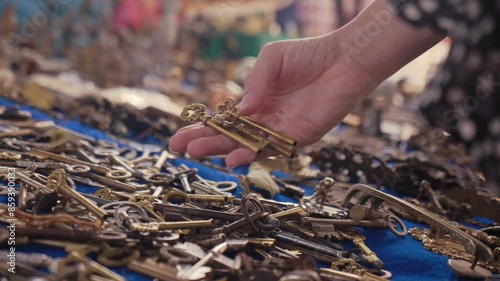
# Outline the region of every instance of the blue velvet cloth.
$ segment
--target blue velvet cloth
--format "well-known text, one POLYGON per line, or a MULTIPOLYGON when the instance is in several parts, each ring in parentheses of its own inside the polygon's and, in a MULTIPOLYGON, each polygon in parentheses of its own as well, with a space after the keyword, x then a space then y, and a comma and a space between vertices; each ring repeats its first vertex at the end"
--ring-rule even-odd
MULTIPOLYGON (((393 274, 392 280, 454 280, 455 278, 447 265, 447 258, 428 251, 424 250, 420 242, 413 239, 407 236, 403 238, 398 237, 388 231, 382 230, 366 230, 365 234, 367 238, 366 243, 379 257, 385 264, 384 268, 393 274)), ((185 164, 198 169, 201 176, 207 179, 218 181, 237 181, 236 176, 227 174, 187 160, 178 159, 172 162, 175 165, 185 164)), ((58 124, 98 139, 112 140, 109 136, 97 130, 85 126, 75 121, 71 121, 53 120, 58 124)), ((22 252, 33 252, 44 253, 53 257, 63 257, 67 254, 62 250, 54 248, 40 246, 31 245, 27 246, 17 246, 15 251, 22 252)), ((112 268, 113 271, 123 276, 128 280, 134 280, 139 281, 151 279, 130 271, 125 268, 112 268)), ((21 109, 28 110, 32 113, 33 118, 43 120, 50 120, 51 118, 45 114, 35 109, 25 106, 21 106, 21 109)), ((78 185, 77 189, 82 192, 92 192, 97 189, 78 185)), ((248 171, 248 167, 239 167, 234 170, 235 174, 241 173, 243 174, 248 171)), ((284 195, 276 195, 274 199, 284 201, 294 201, 284 195)), ((424 226, 408 221, 404 221, 408 228, 424 226)), ((0 105, 15 105, 10 101, 0 98, 0 105)), ((313 194, 313 189, 305 187, 306 194, 313 194)), ((5 203, 7 197, 0 197, 0 202, 5 203)), ((241 187, 238 187, 237 193, 241 193, 241 187)), ((277 173, 280 176, 287 176, 282 174, 277 173)))

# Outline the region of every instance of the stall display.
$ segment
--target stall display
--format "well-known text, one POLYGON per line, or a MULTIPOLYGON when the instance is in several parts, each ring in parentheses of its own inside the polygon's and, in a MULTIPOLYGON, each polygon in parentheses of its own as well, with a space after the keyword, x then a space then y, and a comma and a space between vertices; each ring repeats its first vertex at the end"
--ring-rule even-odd
POLYGON ((473 164, 463 145, 454 142, 445 132, 427 126, 415 112, 413 101, 417 95, 410 82, 384 83, 337 128, 314 145, 300 148, 296 140, 237 112, 236 102, 244 93, 243 84, 263 43, 282 37, 275 35, 270 7, 278 5, 267 1, 236 1, 253 8, 223 20, 214 15, 220 10, 237 10, 231 1, 176 1, 141 1, 141 13, 153 12, 154 18, 129 19, 127 11, 135 1, 123 1, 115 12, 117 23, 111 20, 112 11, 93 13, 91 1, 84 1, 79 14, 72 10, 59 18, 49 13, 48 22, 36 33, 43 38, 19 41, 15 34, 21 29, 15 19, 13 6, 7 6, 0 21, 0 275, 0 281, 7 280, 140 280, 192 281, 213 280, 327 281, 342 280, 447 280, 469 278, 496 280, 500 274, 500 197, 484 187, 486 178, 473 164), (169 136, 190 123, 206 125, 256 153, 271 152, 276 156, 232 169, 224 165, 224 155, 194 159, 187 153, 175 154, 168 149, 169 136), (165 22, 178 20, 174 26, 162 26, 161 12, 165 22), (165 35, 167 29, 179 36, 165 35))
MULTIPOLYGON (((25 276, 62 280, 103 278, 107 280, 126 280, 111 269, 124 268, 159 280, 209 280, 221 277, 248 280, 262 276, 269 280, 287 280, 298 276, 304 280, 385 280, 392 275, 384 266, 386 261, 362 242, 371 240, 358 229, 384 229, 398 236, 406 236, 408 222, 399 218, 416 220, 432 227, 430 232, 421 227, 408 230, 412 237, 422 241, 425 249, 453 258, 449 264, 454 272, 463 276, 479 275, 483 277, 500 270, 497 257, 498 238, 494 229, 482 224, 483 230, 453 224, 449 219, 470 221, 468 209, 459 204, 455 210, 451 199, 437 196, 428 181, 422 181, 417 199, 403 200, 362 184, 353 185, 318 176, 313 189, 297 198, 297 202, 278 201, 265 198, 268 193, 250 186, 255 183, 243 177, 220 181, 200 176, 198 170, 177 162, 176 156, 164 150, 145 147, 140 150, 108 141, 101 141, 55 126, 52 122, 32 120, 29 113, 15 108, 4 108, 0 121, 4 129, 1 138, 2 177, 8 182, 9 174, 15 168, 17 187, 13 192, 6 187, 1 194, 16 197, 18 204, 15 209, 17 245, 41 245, 64 248, 67 254, 57 259, 21 253, 17 265, 25 276), (453 252, 443 247, 454 244, 453 252), (422 201, 425 195, 430 201, 422 201)), ((280 196, 290 195, 291 180, 276 179, 280 196)), ((9 198, 2 208, 2 222, 9 223, 9 198)), ((498 198, 489 202, 492 214, 498 214, 498 198)), ((8 243, 9 229, 2 229, 3 243, 8 243)), ((373 174, 381 171, 369 166, 363 167, 373 174)), ((10 276, 6 267, 1 273, 10 276)))

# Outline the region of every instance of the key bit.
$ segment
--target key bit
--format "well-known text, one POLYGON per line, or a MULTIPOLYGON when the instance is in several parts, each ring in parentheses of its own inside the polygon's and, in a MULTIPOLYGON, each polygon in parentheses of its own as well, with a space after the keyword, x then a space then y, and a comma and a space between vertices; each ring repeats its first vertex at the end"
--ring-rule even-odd
POLYGON ((336 230, 333 224, 325 223, 313 223, 311 224, 314 234, 315 232, 316 237, 323 238, 327 238, 331 239, 335 241, 338 241, 342 238, 336 230))
POLYGON ((197 221, 190 221, 168 222, 161 222, 139 223, 132 223, 130 227, 131 231, 145 232, 149 232, 154 233, 163 230, 169 230, 190 229, 205 228, 209 228, 213 226, 213 220, 201 220, 197 221))

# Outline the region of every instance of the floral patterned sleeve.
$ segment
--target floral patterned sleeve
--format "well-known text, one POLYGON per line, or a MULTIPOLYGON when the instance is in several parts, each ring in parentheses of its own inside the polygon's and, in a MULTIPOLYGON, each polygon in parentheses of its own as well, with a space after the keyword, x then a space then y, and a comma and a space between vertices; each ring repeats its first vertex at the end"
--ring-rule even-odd
POLYGON ((494 190, 499 191, 500 181, 500 0, 479 1, 475 0, 389 0, 390 6, 403 20, 416 27, 427 28, 447 34, 452 40, 452 45, 448 56, 438 74, 430 82, 425 92, 422 96, 421 105, 422 111, 432 125, 440 127, 467 145, 471 155, 477 166, 485 173, 488 185, 494 190))

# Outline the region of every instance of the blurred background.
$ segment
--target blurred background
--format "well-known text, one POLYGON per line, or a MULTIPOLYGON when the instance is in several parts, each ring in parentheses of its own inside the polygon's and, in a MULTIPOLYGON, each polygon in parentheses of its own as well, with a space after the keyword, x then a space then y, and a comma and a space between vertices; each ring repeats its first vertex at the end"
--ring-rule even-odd
MULTIPOLYGON (((86 0, 0 0, 0 50, 2 95, 32 105, 63 118, 77 118, 84 123, 119 136, 133 136, 138 140, 146 140, 157 133, 159 138, 170 135, 183 124, 176 118, 185 104, 199 102, 212 106, 223 97, 230 96, 237 98, 243 91, 243 81, 255 61, 261 47, 272 41, 321 35, 333 31, 353 19, 371 1, 359 0, 218 0, 118 0, 108 1, 86 0), (137 115, 127 121, 123 111, 137 115), (129 121, 135 118, 144 120, 135 124, 129 121), (146 119, 153 128, 144 129, 146 119), (123 115, 113 115, 117 110, 123 115)), ((449 42, 444 40, 382 84, 358 110, 346 118, 346 123, 370 134, 389 134, 406 139, 415 132, 414 123, 404 127, 404 118, 398 118, 396 127, 389 116, 417 107, 419 94, 448 51, 449 42)))

